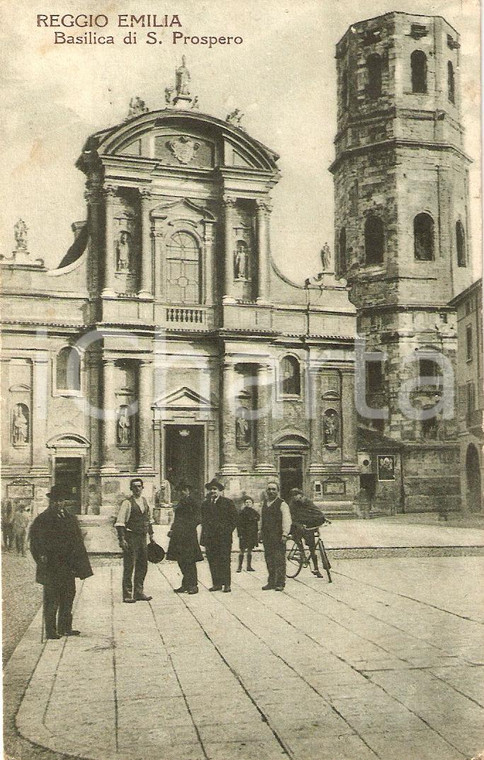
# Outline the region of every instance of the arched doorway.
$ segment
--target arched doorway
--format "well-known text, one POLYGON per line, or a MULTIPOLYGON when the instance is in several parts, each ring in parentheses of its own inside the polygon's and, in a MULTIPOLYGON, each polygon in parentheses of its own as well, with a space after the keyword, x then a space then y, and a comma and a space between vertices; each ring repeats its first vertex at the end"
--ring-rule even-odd
POLYGON ((482 509, 481 496, 481 477, 478 451, 474 444, 469 444, 466 455, 466 500, 469 511, 474 512, 478 512, 482 509))

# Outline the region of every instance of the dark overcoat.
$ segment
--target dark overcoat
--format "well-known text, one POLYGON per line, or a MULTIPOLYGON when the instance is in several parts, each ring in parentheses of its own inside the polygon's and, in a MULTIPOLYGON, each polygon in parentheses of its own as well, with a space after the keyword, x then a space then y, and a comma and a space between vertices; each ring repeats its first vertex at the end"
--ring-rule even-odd
POLYGON ((232 543, 232 535, 237 523, 238 514, 234 502, 226 497, 220 496, 213 504, 209 497, 202 502, 201 509, 202 533, 200 543, 207 547, 221 545, 228 545, 232 543))
POLYGON ((238 515, 237 528, 237 532, 239 537, 240 549, 252 549, 258 545, 258 529, 259 513, 251 507, 245 506, 238 515))
POLYGON ((169 560, 174 560, 184 563, 198 562, 203 560, 203 556, 200 549, 196 528, 200 522, 200 511, 198 506, 194 500, 188 498, 186 499, 181 499, 174 509, 174 520, 170 529, 171 535, 166 557, 169 560))
POLYGON ((36 581, 43 585, 54 585, 58 582, 62 582, 66 574, 72 574, 80 579, 84 579, 93 575, 87 552, 85 548, 81 531, 77 518, 68 512, 62 516, 52 509, 48 508, 34 520, 30 529, 30 549, 37 566, 36 575, 36 581), (47 557, 45 562, 40 561, 40 557, 47 557))

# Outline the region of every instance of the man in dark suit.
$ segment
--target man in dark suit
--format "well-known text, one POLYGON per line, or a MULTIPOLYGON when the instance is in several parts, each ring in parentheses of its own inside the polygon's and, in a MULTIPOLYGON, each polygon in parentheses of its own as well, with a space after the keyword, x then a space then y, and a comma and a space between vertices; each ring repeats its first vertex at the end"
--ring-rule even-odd
POLYGON ((202 533, 200 543, 205 546, 208 561, 212 578, 212 586, 209 590, 231 592, 231 569, 230 565, 231 559, 232 535, 237 523, 237 511, 233 501, 221 495, 225 485, 214 479, 204 487, 208 490, 208 497, 202 502, 201 509, 202 533))
POLYGON ((49 507, 33 521, 30 531, 30 549, 37 566, 36 581, 44 586, 44 610, 46 639, 59 639, 63 636, 78 636, 80 631, 72 629, 72 609, 76 591, 75 578, 85 579, 93 574, 77 518, 64 508, 66 495, 61 487, 54 485, 48 495, 49 507))

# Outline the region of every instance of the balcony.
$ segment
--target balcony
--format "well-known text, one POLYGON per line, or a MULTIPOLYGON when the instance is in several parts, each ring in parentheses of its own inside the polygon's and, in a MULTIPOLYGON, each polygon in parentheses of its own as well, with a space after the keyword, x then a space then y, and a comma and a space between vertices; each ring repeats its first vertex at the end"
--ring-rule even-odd
POLYGON ((213 312, 213 308, 202 306, 165 305, 157 304, 155 307, 155 317, 157 324, 161 327, 186 331, 202 331, 213 328, 214 321, 213 312))

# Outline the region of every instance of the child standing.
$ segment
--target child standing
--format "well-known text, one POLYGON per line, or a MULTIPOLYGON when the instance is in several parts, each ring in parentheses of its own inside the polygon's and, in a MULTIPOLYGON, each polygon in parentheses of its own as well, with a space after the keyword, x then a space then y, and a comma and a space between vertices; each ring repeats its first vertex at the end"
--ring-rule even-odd
POLYGON ((254 500, 250 497, 246 497, 243 502, 243 507, 238 516, 237 531, 239 539, 239 562, 237 572, 242 572, 243 559, 245 551, 247 551, 247 571, 254 571, 252 564, 252 551, 258 544, 258 528, 259 514, 254 507, 254 500))

